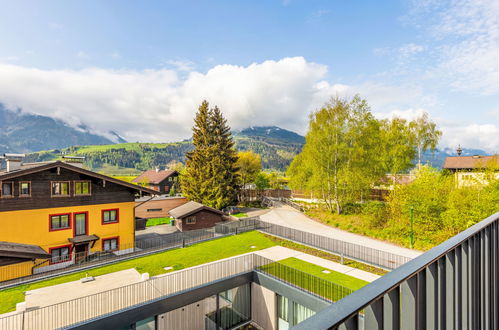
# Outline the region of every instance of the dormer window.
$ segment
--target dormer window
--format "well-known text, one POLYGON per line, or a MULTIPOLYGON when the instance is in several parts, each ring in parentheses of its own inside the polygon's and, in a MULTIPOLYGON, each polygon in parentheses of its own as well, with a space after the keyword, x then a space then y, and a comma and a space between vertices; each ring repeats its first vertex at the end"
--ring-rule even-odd
POLYGON ((19 193, 20 197, 30 197, 31 195, 31 182, 20 182, 19 185, 19 193))
POLYGON ((13 187, 13 182, 2 182, 1 189, 1 197, 13 197, 14 195, 13 187))
POLYGON ((74 184, 74 195, 77 196, 82 196, 91 195, 91 182, 89 181, 75 181, 74 184))
POLYGON ((69 196, 69 182, 67 181, 62 181, 60 182, 52 182, 51 191, 51 195, 54 197, 65 197, 69 196))

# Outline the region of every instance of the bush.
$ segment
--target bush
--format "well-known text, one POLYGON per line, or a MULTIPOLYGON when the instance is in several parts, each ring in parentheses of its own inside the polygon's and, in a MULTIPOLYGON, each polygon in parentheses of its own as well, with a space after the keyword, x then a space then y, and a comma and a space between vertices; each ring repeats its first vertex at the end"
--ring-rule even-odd
POLYGON ((362 210, 362 204, 358 203, 350 202, 344 205, 342 209, 342 214, 347 215, 360 214, 362 210))
POLYGON ((388 214, 386 205, 384 202, 376 201, 368 201, 362 205, 362 214, 367 216, 368 222, 369 227, 374 228, 381 228, 385 226, 387 222, 388 218, 388 214))

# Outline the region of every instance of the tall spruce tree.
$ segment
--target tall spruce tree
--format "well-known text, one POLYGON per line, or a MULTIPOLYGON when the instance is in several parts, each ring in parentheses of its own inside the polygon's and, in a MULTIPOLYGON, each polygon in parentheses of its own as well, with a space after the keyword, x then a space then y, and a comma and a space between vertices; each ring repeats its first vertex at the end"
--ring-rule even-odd
POLYGON ((186 168, 182 180, 182 189, 183 193, 188 199, 199 202, 212 207, 221 208, 226 206, 235 201, 237 195, 238 183, 236 162, 237 156, 229 127, 221 112, 217 107, 210 109, 207 101, 203 101, 196 115, 195 122, 193 129, 193 140, 194 150, 186 154, 186 168))

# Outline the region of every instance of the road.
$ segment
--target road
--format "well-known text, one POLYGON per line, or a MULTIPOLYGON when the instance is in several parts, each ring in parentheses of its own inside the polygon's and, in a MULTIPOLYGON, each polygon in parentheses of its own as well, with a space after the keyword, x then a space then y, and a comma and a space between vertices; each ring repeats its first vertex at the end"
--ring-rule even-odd
MULTIPOLYGON (((405 248, 389 243, 357 234, 352 233, 322 224, 309 218, 302 213, 286 205, 282 204, 268 210, 264 214, 259 214, 262 220, 271 223, 296 229, 348 242, 373 248, 379 250, 411 258, 415 258, 424 252, 421 251, 405 248)), ((254 216, 250 212, 248 216, 254 216)))

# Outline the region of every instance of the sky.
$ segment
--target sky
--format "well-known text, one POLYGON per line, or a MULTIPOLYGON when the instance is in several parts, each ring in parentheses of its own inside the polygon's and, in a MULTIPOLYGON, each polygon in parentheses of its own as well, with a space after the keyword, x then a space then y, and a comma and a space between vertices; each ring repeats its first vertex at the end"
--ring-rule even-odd
POLYGON ((75 127, 84 124, 97 134, 107 135, 112 129, 130 142, 168 142, 189 138, 196 109, 203 99, 219 106, 234 129, 274 125, 305 134, 309 115, 334 96, 349 97, 358 94, 367 100, 378 119, 396 116, 411 119, 426 111, 444 133, 440 144, 440 148, 481 148, 491 153, 499 152, 499 0, 440 1, 430 0, 369 1, 319 0, 136 1, 126 0, 46 1, 0 0, 0 102, 10 109, 55 117, 75 127))

